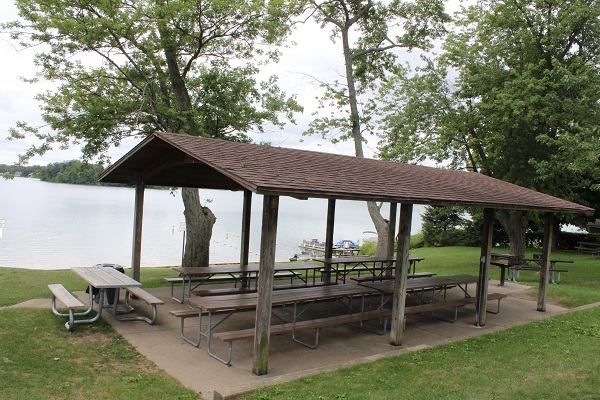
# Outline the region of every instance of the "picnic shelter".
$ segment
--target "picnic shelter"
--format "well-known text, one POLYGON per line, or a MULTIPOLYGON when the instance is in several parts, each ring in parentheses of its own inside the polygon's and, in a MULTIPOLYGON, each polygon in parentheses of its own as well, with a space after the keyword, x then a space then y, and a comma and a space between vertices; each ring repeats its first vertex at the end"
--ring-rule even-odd
MULTIPOLYGON (((554 216, 558 213, 592 214, 593 209, 477 173, 436 168, 386 161, 301 150, 234 142, 169 133, 153 133, 107 169, 100 177, 100 181, 133 185, 136 189, 132 267, 134 279, 139 280, 140 270, 144 188, 149 185, 186 187, 243 191, 244 197, 241 227, 241 264, 247 264, 249 251, 249 225, 253 194, 263 195, 263 207, 259 270, 260 275, 272 278, 259 280, 254 341, 253 372, 258 375, 267 374, 271 319, 272 295, 279 199, 282 195, 300 199, 323 198, 328 200, 325 257, 331 257, 335 219, 335 200, 390 202, 390 221, 397 221, 397 204, 400 208, 390 338, 390 344, 398 346, 403 342, 407 276, 409 269, 409 245, 413 205, 455 205, 482 208, 484 212, 484 225, 476 299, 476 325, 485 326, 487 293, 491 255, 494 211, 500 209, 540 212, 545 214, 545 223, 537 309, 545 312, 554 216)), ((390 243, 394 242, 396 235, 392 227, 389 236, 390 243)))

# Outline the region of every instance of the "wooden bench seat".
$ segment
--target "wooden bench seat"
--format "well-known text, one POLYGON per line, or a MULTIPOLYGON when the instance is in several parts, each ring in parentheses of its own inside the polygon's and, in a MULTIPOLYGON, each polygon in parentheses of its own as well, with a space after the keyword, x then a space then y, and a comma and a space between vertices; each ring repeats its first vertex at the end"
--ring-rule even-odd
MULTIPOLYGON (((230 295, 248 293, 253 293, 257 292, 257 288, 243 288, 235 287, 233 288, 229 287, 225 288, 211 287, 196 289, 192 291, 192 294, 199 296, 215 296, 230 295)), ((316 283, 279 284, 273 285, 273 290, 297 289, 311 287, 316 286, 320 286, 333 285, 337 283, 333 282, 314 282, 316 283)))
POLYGON ((119 314, 115 314, 115 318, 122 321, 137 320, 141 320, 151 325, 155 324, 157 317, 157 306, 164 304, 164 301, 141 288, 137 287, 131 287, 126 290, 125 301, 126 307, 132 311, 135 309, 131 306, 130 301, 132 295, 138 299, 143 301, 152 307, 152 317, 150 318, 141 315, 131 316, 120 316, 119 314))
MULTIPOLYGON (((449 322, 455 322, 458 317, 458 308, 471 304, 476 304, 476 297, 466 297, 459 299, 423 304, 412 306, 407 306, 405 309, 405 315, 410 315, 428 312, 431 312, 434 318, 443 320, 449 322), (450 309, 454 307, 454 319, 450 320, 436 316, 435 317, 434 311, 445 309, 450 309)), ((498 300, 498 305, 496 311, 486 310, 491 313, 496 314, 500 311, 500 300, 508 296, 506 294, 496 293, 492 293, 487 296, 487 301, 498 300)))
MULTIPOLYGON (((359 283, 366 282, 371 282, 387 280, 394 280, 396 276, 392 275, 378 275, 374 276, 361 276, 351 277, 350 279, 355 281, 359 283)), ((430 272, 421 272, 417 273, 412 273, 407 276, 410 279, 427 277, 431 277, 437 274, 430 272)))
MULTIPOLYGON (((380 309, 337 316, 320 318, 309 320, 273 325, 270 328, 270 335, 278 335, 288 333, 292 333, 292 339, 296 342, 312 349, 317 348, 321 328, 343 325, 352 323, 361 322, 361 328, 374 332, 363 325, 364 321, 384 318, 385 320, 383 331, 374 333, 383 334, 386 329, 387 319, 391 314, 391 310, 387 309, 380 309), (304 330, 314 330, 316 331, 314 344, 305 343, 297 338, 295 333, 304 330)), ((232 353, 232 343, 237 340, 254 338, 255 332, 255 328, 221 332, 213 334, 213 338, 221 340, 229 344, 228 357, 226 360, 217 356, 208 349, 210 355, 227 365, 231 365, 232 353)))
POLYGON ((77 298, 72 295, 62 284, 49 284, 48 287, 52 294, 52 310, 55 315, 63 317, 69 317, 69 321, 64 324, 68 331, 72 330, 75 324, 74 316, 79 315, 74 311, 77 309, 86 308, 86 305, 77 298), (60 300, 68 311, 68 313, 59 312, 57 308, 56 299, 60 300))
MULTIPOLYGON (((517 266, 513 266, 509 268, 510 273, 509 278, 510 276, 512 280, 516 281, 519 279, 519 275, 518 275, 520 271, 540 271, 540 266, 519 265, 517 266)), ((555 283, 559 284, 561 279, 561 272, 568 272, 568 269, 551 268, 549 271, 552 283, 555 283), (554 272, 557 276, 556 283, 554 278, 554 272)))

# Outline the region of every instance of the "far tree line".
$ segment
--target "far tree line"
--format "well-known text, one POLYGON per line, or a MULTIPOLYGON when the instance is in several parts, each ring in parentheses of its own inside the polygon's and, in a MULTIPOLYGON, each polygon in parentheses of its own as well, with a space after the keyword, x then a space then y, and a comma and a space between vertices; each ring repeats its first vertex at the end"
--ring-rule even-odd
POLYGON ((99 184, 98 179, 99 175, 104 171, 104 167, 102 163, 88 163, 78 160, 73 160, 69 161, 53 163, 46 166, 33 165, 31 166, 21 166, 0 164, 0 175, 9 176, 17 176, 37 178, 43 181, 59 183, 95 185, 99 184))

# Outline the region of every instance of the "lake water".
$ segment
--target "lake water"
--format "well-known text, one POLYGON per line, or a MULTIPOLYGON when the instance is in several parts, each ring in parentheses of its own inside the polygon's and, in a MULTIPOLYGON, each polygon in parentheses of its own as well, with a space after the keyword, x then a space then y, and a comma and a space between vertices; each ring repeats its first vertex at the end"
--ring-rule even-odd
MULTIPOLYGON (((0 220, 6 220, 0 239, 0 266, 8 267, 44 269, 60 269, 104 263, 130 265, 133 229, 134 188, 88 186, 50 183, 33 179, 21 178, 6 180, 0 178, 0 220)), ((167 190, 146 189, 145 195, 142 243, 142 266, 178 265, 181 261, 183 234, 180 230, 180 223, 184 221, 182 201, 179 192, 174 196, 167 190)), ((322 199, 298 200, 281 196, 278 223, 276 261, 287 260, 299 251, 297 245, 304 239, 325 239, 327 201, 322 199)), ((210 253, 210 263, 239 262, 240 236, 243 194, 239 192, 200 190, 203 202, 210 200, 209 206, 218 219, 213 230, 210 253)), ((375 231, 364 202, 337 201, 334 240, 338 241, 344 239, 361 240, 374 235, 362 232, 375 231)), ((258 261, 262 204, 262 196, 254 195, 251 223, 250 250, 250 261, 258 261)), ((413 233, 420 231, 423 206, 416 206, 413 221, 413 233)), ((390 210, 384 205, 383 215, 387 216, 390 210)))

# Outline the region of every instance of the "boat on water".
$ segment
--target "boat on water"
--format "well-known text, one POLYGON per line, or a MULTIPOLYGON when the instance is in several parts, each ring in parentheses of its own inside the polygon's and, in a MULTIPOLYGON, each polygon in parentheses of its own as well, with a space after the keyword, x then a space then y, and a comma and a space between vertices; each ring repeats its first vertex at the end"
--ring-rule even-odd
MULTIPOLYGON (((295 257, 307 257, 311 258, 318 257, 323 257, 325 254, 325 242, 317 239, 312 239, 308 240, 304 240, 299 246, 301 253, 300 255, 296 254, 295 257)), ((334 244, 332 248, 332 253, 333 257, 349 257, 358 255, 360 248, 360 244, 357 242, 352 240, 344 239, 334 244)), ((305 258, 297 258, 300 259, 307 259, 305 258)))

